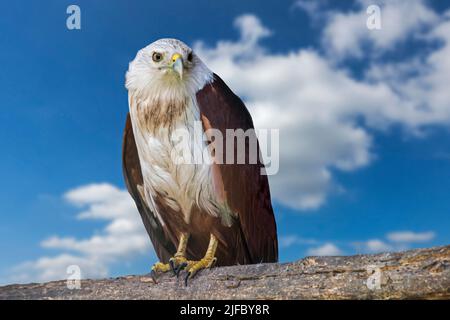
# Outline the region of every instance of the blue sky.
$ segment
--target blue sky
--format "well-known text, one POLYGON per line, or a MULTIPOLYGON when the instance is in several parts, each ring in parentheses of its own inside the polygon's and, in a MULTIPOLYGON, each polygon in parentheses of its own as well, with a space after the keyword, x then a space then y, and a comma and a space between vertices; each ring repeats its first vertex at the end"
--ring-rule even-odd
POLYGON ((272 125, 280 129, 280 174, 270 178, 280 240, 280 257, 282 261, 296 260, 309 254, 349 254, 450 244, 450 133, 450 97, 444 87, 450 64, 444 53, 450 52, 450 1, 370 1, 381 6, 382 30, 369 31, 363 18, 369 1, 319 1, 315 6, 306 1, 231 1, 216 3, 209 1, 183 2, 115 1, 20 1, 0 4, 0 49, 2 98, 0 156, 0 283, 41 281, 65 276, 65 263, 79 263, 87 277, 147 272, 156 258, 132 215, 136 215, 125 193, 121 169, 121 137, 128 106, 124 78, 128 64, 140 48, 161 37, 176 37, 193 46, 210 68, 220 74, 246 102, 258 126, 272 125), (66 9, 72 3, 81 7, 81 30, 68 30, 66 9), (274 74, 268 83, 251 81, 260 70, 274 74), (129 226, 130 234, 119 232, 112 226, 129 226), (118 248, 107 253, 92 252, 97 243, 99 249, 118 248), (284 126, 285 117, 299 121, 284 126), (282 76, 292 80, 281 86, 282 76), (269 124, 263 114, 274 115, 269 124))

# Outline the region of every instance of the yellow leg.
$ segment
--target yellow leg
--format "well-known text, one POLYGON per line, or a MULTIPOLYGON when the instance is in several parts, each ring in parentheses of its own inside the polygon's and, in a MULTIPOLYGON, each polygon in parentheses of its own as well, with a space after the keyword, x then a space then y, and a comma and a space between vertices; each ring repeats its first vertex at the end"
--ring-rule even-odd
POLYGON ((186 252, 187 245, 189 237, 189 234, 185 233, 182 233, 180 237, 180 238, 178 246, 177 251, 174 256, 175 257, 170 258, 169 263, 170 269, 178 276, 179 272, 187 265, 186 252))
POLYGON ((211 233, 209 245, 204 257, 199 261, 187 261, 187 265, 186 268, 187 274, 185 278, 185 285, 187 285, 187 281, 193 277, 199 270, 209 268, 213 266, 217 260, 215 254, 217 249, 218 241, 216 237, 211 233))

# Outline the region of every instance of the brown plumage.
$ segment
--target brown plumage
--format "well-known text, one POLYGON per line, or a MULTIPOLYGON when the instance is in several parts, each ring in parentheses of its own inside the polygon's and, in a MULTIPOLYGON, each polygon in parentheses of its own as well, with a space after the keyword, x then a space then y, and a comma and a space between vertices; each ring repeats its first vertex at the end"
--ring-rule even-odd
MULTIPOLYGON (((219 242, 216 253, 217 265, 247 264, 265 262, 275 262, 278 258, 278 251, 276 227, 271 201, 267 176, 259 173, 264 164, 214 164, 213 175, 219 198, 223 198, 227 207, 237 215, 230 227, 223 225, 220 220, 194 205, 190 223, 186 223, 181 214, 167 205, 160 193, 154 200, 166 224, 162 226, 151 211, 139 189, 143 186, 143 181, 137 148, 134 138, 130 116, 128 115, 125 129, 123 145, 123 171, 127 187, 135 202, 160 261, 166 263, 175 254, 181 232, 188 232, 190 236, 185 257, 192 260, 200 260, 206 251, 211 234, 215 235, 219 242)), ((218 76, 214 74, 214 80, 196 93, 204 129, 212 128, 219 129, 225 137, 225 129, 243 129, 244 131, 253 127, 251 116, 243 103, 218 76)), ((248 145, 245 150, 248 154, 248 145)))

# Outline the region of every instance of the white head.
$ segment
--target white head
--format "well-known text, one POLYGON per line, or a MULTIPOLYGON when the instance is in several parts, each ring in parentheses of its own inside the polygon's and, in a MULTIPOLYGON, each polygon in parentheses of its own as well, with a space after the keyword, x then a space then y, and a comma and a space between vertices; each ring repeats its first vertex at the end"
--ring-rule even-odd
POLYGON ((212 80, 212 73, 189 46, 177 39, 160 39, 140 50, 133 61, 129 63, 129 68, 126 74, 126 88, 136 96, 145 99, 152 96, 162 98, 166 96, 173 98, 174 95, 185 95, 192 96, 206 84, 212 80))

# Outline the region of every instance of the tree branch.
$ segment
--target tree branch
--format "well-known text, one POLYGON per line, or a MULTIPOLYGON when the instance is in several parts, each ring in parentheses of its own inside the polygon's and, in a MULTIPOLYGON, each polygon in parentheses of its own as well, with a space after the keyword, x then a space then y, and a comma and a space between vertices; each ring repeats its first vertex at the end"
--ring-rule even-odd
POLYGON ((181 275, 179 279, 168 273, 158 277, 158 284, 154 284, 149 276, 129 276, 111 279, 81 281, 81 289, 68 289, 65 281, 58 281, 41 284, 13 285, 0 287, 0 299, 416 299, 450 299, 450 246, 420 249, 396 253, 334 257, 309 257, 292 263, 278 264, 260 264, 217 268, 200 272, 185 288, 181 275))

